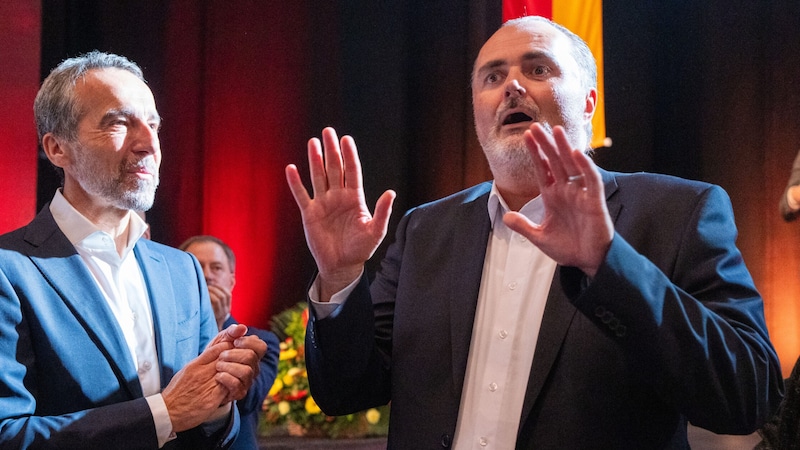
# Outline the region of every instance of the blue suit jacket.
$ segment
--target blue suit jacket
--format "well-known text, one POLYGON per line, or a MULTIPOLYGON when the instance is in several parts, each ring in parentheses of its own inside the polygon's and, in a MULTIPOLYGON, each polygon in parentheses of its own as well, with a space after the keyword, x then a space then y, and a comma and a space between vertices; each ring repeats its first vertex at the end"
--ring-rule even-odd
MULTIPOLYGON (((651 174, 619 174, 603 172, 608 208, 615 225, 615 235, 604 263, 591 282, 576 268, 558 267, 546 304, 516 439, 518 449, 688 448, 686 421, 719 433, 742 434, 754 432, 778 405, 783 389, 779 361, 767 335, 762 303, 735 243, 737 233, 728 196, 717 186, 651 174)), ((404 216, 375 280, 369 285, 366 277, 333 316, 319 320, 312 315, 306 335, 306 358, 312 394, 325 413, 339 415, 391 401, 389 447, 401 449, 450 447, 455 432, 490 226, 486 205, 491 185, 486 183, 412 210, 404 216)))
MULTIPOLYGON (((263 402, 274 382, 276 377, 280 350, 277 336, 271 332, 257 328, 248 326, 247 334, 257 336, 267 344, 267 351, 259 362, 259 375, 255 379, 245 398, 237 402, 237 407, 241 418, 239 434, 231 446, 230 450, 252 450, 258 448, 258 442, 259 414, 262 409, 263 402)), ((231 316, 223 323, 223 328, 239 323, 231 316)))
MULTIPOLYGON (((154 425, 122 332, 95 281, 75 249, 57 226, 47 205, 29 225, 0 237, 0 448, 72 448, 93 449, 158 448, 154 425)), ((149 291, 163 389, 178 370, 199 354, 217 333, 215 322, 202 272, 193 258, 185 253, 141 238, 133 249, 149 291)), ((238 415, 235 411, 227 429, 208 438, 200 427, 182 433, 164 448, 210 448, 228 445, 238 430, 238 415)))

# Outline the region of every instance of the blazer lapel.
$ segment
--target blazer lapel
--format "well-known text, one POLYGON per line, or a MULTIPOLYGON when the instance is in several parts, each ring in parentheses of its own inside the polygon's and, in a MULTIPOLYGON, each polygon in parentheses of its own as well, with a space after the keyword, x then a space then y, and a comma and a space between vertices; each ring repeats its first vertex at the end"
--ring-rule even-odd
POLYGON ((487 241, 492 227, 488 214, 488 194, 492 184, 488 184, 485 193, 477 197, 471 197, 466 200, 464 208, 459 209, 460 216, 454 222, 450 231, 453 242, 467 243, 453 260, 451 276, 444 278, 453 280, 452 286, 457 286, 450 299, 453 380, 456 391, 455 395, 460 396, 466 372, 469 352, 486 251, 487 241))
MULTIPOLYGON (((521 416, 521 424, 525 422, 536 401, 551 370, 570 325, 577 311, 564 292, 560 283, 560 277, 561 265, 556 269, 546 304, 532 365, 521 416)), ((604 170, 600 170, 604 185, 608 210, 611 217, 615 223, 622 206, 613 197, 618 187, 612 174, 604 170)))
POLYGON ((123 335, 112 312, 89 270, 74 247, 60 230, 49 212, 49 208, 45 206, 41 213, 34 218, 25 233, 24 240, 32 246, 28 256, 54 290, 82 325, 87 335, 105 355, 121 386, 125 388, 132 398, 141 397, 142 393, 135 367, 123 335))
POLYGON ((161 380, 162 388, 166 386, 167 381, 172 379, 175 370, 176 346, 176 339, 168 338, 176 335, 176 325, 174 320, 176 313, 173 290, 173 285, 164 256, 150 248, 148 240, 140 239, 134 247, 134 252, 141 268, 150 299, 157 350, 161 369, 161 380))

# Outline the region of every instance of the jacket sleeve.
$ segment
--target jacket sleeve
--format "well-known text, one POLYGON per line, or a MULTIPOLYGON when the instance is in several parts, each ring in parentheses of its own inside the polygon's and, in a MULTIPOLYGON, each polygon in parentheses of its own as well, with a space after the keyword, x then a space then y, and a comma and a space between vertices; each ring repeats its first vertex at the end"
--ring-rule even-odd
POLYGON ((380 272, 370 285, 369 275, 364 273, 355 288, 343 303, 330 315, 323 319, 317 319, 313 307, 309 307, 310 315, 305 338, 306 359, 311 393, 319 407, 328 415, 344 415, 387 404, 391 397, 391 382, 390 375, 392 336, 396 291, 410 214, 406 213, 398 225, 394 242, 389 247, 382 263, 380 272))
POLYGON ((660 394, 661 399, 670 402, 694 424, 717 433, 746 434, 754 432, 774 411, 782 397, 783 383, 778 357, 770 342, 764 318, 762 298, 756 289, 735 242, 737 234, 730 202, 721 187, 711 186, 694 199, 694 211, 679 233, 659 235, 654 239, 678 239, 658 247, 671 249, 668 257, 657 257, 658 266, 650 258, 652 249, 643 244, 644 255, 617 233, 614 237, 606 259, 594 279, 587 283, 575 269, 562 271, 562 283, 571 300, 582 313, 613 337, 637 365, 641 374, 660 394))

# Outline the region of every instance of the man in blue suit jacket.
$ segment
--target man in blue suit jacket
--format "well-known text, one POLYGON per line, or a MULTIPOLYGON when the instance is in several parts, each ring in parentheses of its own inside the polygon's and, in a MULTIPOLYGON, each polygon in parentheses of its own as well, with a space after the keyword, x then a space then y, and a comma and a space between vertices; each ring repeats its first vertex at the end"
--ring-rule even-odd
MULTIPOLYGON (((238 324, 231 314, 232 300, 232 292, 236 282, 235 274, 236 264, 235 254, 229 245, 217 237, 208 235, 199 235, 191 237, 182 243, 178 248, 194 255, 201 266, 209 291, 209 295, 218 327, 222 330, 234 324, 238 324)), ((241 417, 240 432, 230 450, 246 450, 258 448, 258 423, 263 402, 275 380, 280 351, 278 338, 271 332, 248 326, 248 334, 256 335, 267 344, 267 351, 259 363, 260 370, 245 398, 236 403, 241 417)))
POLYGON ((147 226, 134 211, 149 209, 153 202, 161 157, 158 135, 160 121, 152 95, 138 66, 123 57, 96 52, 62 62, 44 81, 34 106, 43 151, 63 176, 63 187, 29 225, 0 237, 0 448, 108 449, 143 448, 215 448, 228 446, 239 429, 234 401, 244 397, 258 369, 258 361, 267 349, 260 339, 245 336, 246 326, 234 326, 218 333, 200 268, 191 255, 141 238, 147 226))
POLYGON ((735 245, 736 229, 728 196, 719 187, 660 175, 611 173, 598 169, 587 155, 596 100, 596 67, 587 45, 570 31, 541 17, 527 17, 508 22, 486 42, 475 61, 472 84, 476 131, 495 179, 407 212, 372 284, 364 273, 364 265, 385 235, 394 194, 389 191, 378 199, 373 217, 366 208, 356 147, 348 135, 339 140, 331 128, 308 144, 313 199, 306 191, 295 166, 287 166, 287 180, 302 214, 308 245, 317 262, 318 274, 310 291, 312 314, 306 336, 306 359, 312 395, 326 414, 340 415, 391 401, 389 448, 645 449, 687 448, 687 421, 719 433, 751 434, 777 406, 782 394, 781 369, 764 324, 763 303, 735 245))

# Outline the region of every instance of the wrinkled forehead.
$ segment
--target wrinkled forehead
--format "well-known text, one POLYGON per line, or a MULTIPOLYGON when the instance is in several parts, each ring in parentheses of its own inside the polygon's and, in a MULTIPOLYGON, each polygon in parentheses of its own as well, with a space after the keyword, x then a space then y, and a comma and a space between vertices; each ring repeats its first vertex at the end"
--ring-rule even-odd
POLYGON ((481 49, 476 59, 474 69, 476 70, 487 64, 501 62, 512 63, 527 54, 536 53, 546 54, 558 59, 566 58, 571 59, 572 43, 562 32, 546 22, 528 21, 503 26, 490 37, 481 49))
POLYGON ((80 105, 82 110, 86 108, 123 107, 141 109, 140 113, 147 116, 157 115, 154 97, 148 86, 134 74, 126 70, 115 68, 101 68, 88 70, 76 83, 75 88, 76 99, 80 105))

